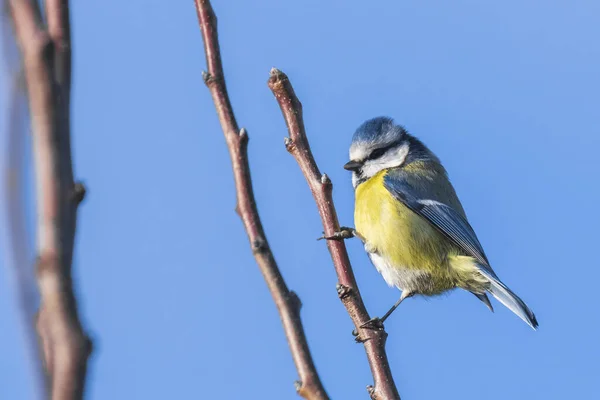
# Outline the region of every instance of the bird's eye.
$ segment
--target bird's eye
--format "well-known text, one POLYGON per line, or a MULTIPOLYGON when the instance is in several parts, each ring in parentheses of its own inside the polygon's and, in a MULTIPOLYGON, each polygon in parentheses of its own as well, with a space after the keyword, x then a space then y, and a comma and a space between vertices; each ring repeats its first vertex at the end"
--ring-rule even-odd
POLYGON ((384 155, 385 154, 387 149, 385 148, 380 148, 372 151, 373 152, 369 155, 369 159, 376 159, 384 155))

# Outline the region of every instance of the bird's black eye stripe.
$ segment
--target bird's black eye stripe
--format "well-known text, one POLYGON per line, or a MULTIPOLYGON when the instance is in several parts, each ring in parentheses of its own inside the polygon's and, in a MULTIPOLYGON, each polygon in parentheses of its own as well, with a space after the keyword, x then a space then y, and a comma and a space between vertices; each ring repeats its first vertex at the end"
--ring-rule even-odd
POLYGON ((388 151, 400 145, 404 141, 404 137, 399 139, 391 143, 389 143, 383 147, 377 148, 372 151, 366 159, 367 160, 371 160, 376 159, 382 156, 388 151))
POLYGON ((383 148, 379 148, 372 151, 368 158, 369 159, 376 159, 384 155, 389 148, 387 147, 383 148))

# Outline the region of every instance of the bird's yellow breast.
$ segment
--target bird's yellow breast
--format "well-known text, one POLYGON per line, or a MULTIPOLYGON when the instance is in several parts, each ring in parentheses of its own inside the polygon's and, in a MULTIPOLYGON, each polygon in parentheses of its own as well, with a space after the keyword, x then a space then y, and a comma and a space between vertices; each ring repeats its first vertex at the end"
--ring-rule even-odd
POLYGON ((445 237, 434 228, 423 218, 415 213, 395 198, 384 186, 385 170, 358 186, 355 193, 355 229, 365 237, 369 246, 374 248, 378 254, 385 258, 391 267, 422 271, 428 273, 442 274, 447 261, 447 256, 451 248, 445 237))

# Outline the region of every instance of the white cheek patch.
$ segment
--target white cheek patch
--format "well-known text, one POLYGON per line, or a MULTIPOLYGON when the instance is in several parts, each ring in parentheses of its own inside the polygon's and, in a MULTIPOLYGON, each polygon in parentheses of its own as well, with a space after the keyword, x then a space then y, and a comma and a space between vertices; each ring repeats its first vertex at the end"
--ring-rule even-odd
POLYGON ((378 159, 366 161, 362 168, 362 177, 367 179, 373 176, 382 170, 399 166, 403 164, 409 152, 409 147, 408 143, 403 143, 401 146, 388 152, 383 156, 378 159))
POLYGON ((408 155, 409 151, 409 145, 408 143, 404 143, 398 150, 396 154, 396 161, 398 161, 398 163, 396 166, 402 165, 406 159, 408 155))
POLYGON ((364 180, 370 178, 375 175, 384 168, 379 164, 367 161, 363 166, 361 170, 362 173, 361 176, 364 180))

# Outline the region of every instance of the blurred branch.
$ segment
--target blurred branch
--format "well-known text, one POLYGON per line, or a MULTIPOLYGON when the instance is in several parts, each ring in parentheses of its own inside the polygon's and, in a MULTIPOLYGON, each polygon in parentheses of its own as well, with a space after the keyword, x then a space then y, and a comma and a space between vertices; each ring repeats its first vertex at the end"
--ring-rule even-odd
POLYGON ((295 293, 289 290, 280 272, 266 238, 257 209, 252 186, 247 153, 248 135, 245 129, 239 129, 231 105, 226 87, 219 47, 216 16, 208 0, 195 0, 199 23, 204 43, 208 72, 203 72, 203 78, 212 96, 229 151, 232 162, 237 198, 236 210, 243 222, 256 260, 279 312, 285 333, 300 379, 296 384, 297 393, 306 399, 329 399, 318 375, 310 352, 300 317, 301 302, 295 293))
POLYGON ((33 324, 39 300, 32 263, 32 250, 27 231, 26 216, 25 184, 26 180, 24 165, 27 125, 27 99, 22 61, 17 48, 11 26, 7 0, 2 2, 2 41, 4 64, 3 84, 0 86, 7 88, 6 110, 0 110, 7 115, 7 124, 1 127, 3 146, 0 145, 4 153, 0 158, 2 165, 0 169, 2 215, 0 219, 1 238, 5 264, 9 274, 13 280, 13 285, 19 309, 21 330, 25 339, 27 359, 32 377, 32 389, 34 398, 42 398, 45 384, 41 360, 41 353, 35 328, 33 324))
POLYGON ((23 56, 28 94, 32 128, 37 202, 37 275, 41 298, 37 327, 43 349, 49 396, 55 400, 79 399, 83 397, 88 357, 91 351, 91 342, 84 332, 79 319, 71 274, 76 225, 77 209, 85 194, 84 186, 73 181, 70 141, 69 98, 70 84, 70 39, 68 15, 68 2, 64 0, 47 0, 45 8, 49 31, 44 30, 39 4, 34 0, 9 0, 9 6, 18 43, 23 56))
MULTIPOLYGON (((358 333, 356 340, 363 343, 374 380, 374 385, 367 388, 372 399, 381 400, 400 399, 393 378, 385 349, 387 334, 384 330, 361 328, 370 318, 361 297, 349 259, 344 242, 335 240, 328 240, 327 245, 332 258, 339 282, 337 286, 338 293, 352 320, 358 333)), ((332 197, 332 184, 328 176, 320 173, 311 151, 305 131, 302 113, 302 104, 298 99, 288 78, 283 72, 273 68, 267 84, 274 94, 283 114, 290 136, 285 142, 287 150, 293 155, 306 179, 315 200, 323 224, 325 236, 331 236, 340 229, 337 215, 332 197)))

